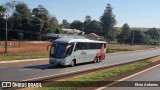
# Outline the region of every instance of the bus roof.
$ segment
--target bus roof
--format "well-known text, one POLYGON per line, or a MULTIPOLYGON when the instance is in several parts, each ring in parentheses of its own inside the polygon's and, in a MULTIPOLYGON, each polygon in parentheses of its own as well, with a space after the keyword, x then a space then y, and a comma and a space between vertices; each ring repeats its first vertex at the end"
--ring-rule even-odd
POLYGON ((93 42, 100 43, 107 43, 103 41, 99 41, 87 39, 81 39, 67 38, 58 38, 60 39, 56 39, 56 40, 52 42, 65 43, 78 42, 90 42, 95 43, 93 42))

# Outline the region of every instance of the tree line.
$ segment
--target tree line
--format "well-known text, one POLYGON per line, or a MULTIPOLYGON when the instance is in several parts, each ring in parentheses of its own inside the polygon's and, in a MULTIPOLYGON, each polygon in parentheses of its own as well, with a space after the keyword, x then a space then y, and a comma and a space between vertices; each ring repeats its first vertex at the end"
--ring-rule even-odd
POLYGON ((58 21, 55 16, 51 15, 47 9, 41 5, 39 5, 31 10, 24 2, 12 1, 4 4, 5 5, 0 5, 0 40, 5 40, 5 25, 7 21, 8 25, 8 35, 10 40, 16 39, 16 40, 23 36, 23 39, 32 40, 38 40, 40 34, 53 33, 66 33, 61 30, 62 28, 71 29, 75 29, 82 30, 80 31, 87 33, 85 34, 91 33, 95 33, 103 37, 102 38, 102 39, 108 42, 128 43, 132 44, 136 43, 149 44, 158 44, 160 40, 160 29, 156 28, 150 28, 149 30, 143 31, 138 29, 130 28, 128 24, 126 22, 121 28, 119 27, 114 27, 117 23, 115 16, 113 13, 113 7, 109 4, 108 3, 106 7, 103 14, 100 17, 99 21, 92 19, 90 15, 87 15, 82 23, 80 20, 74 20, 74 21, 70 23, 65 19, 59 25, 58 21), (7 16, 5 15, 10 15, 6 18, 3 18, 7 16))
POLYGON ((59 27, 58 22, 55 16, 51 15, 46 8, 41 5, 39 5, 31 10, 24 2, 14 1, 10 1, 12 2, 8 2, 3 5, 0 6, 0 39, 3 40, 5 39, 5 33, 6 23, 7 21, 8 29, 8 37, 10 40, 13 39, 19 39, 19 33, 23 33, 24 39, 33 40, 37 40, 40 34, 44 34, 50 32, 56 32, 54 31, 59 30, 59 27))

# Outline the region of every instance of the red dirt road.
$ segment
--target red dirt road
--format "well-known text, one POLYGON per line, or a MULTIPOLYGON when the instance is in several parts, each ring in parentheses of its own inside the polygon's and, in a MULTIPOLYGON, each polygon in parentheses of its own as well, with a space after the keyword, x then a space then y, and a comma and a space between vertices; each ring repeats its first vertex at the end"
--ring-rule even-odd
MULTIPOLYGON (((47 50, 47 46, 51 44, 48 42, 43 42, 39 43, 38 41, 36 42, 32 41, 34 42, 28 42, 30 41, 26 42, 28 41, 22 42, 20 44, 20 48, 19 46, 19 42, 17 41, 8 41, 8 46, 9 44, 8 49, 8 53, 12 53, 23 52, 34 52, 43 51, 47 50)), ((0 54, 4 53, 5 49, 4 48, 4 44, 5 42, 4 41, 0 41, 0 54)))
MULTIPOLYGON (((47 50, 47 46, 50 45, 50 42, 40 42, 39 44, 39 41, 27 41, 21 42, 21 46, 19 48, 19 41, 8 41, 8 46, 11 42, 11 46, 8 47, 8 52, 11 53, 26 52, 34 52, 43 51, 47 50)), ((107 48, 110 49, 118 49, 129 50, 133 51, 131 50, 140 50, 144 49, 153 48, 157 46, 147 45, 136 45, 120 44, 107 44, 107 48)), ((4 41, 0 41, 0 54, 4 53, 4 43, 5 43, 4 41)))

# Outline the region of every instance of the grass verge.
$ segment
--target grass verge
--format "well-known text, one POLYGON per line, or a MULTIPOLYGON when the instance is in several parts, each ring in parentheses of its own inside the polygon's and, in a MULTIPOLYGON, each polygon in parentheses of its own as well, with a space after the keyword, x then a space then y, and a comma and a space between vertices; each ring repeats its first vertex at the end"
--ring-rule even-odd
POLYGON ((16 60, 29 59, 43 58, 48 58, 49 52, 50 51, 44 51, 40 52, 30 52, 22 53, 18 53, 4 54, 0 54, 0 61, 5 61, 16 60))
POLYGON ((144 61, 137 62, 132 64, 120 66, 109 69, 104 70, 90 73, 88 74, 78 76, 63 80, 55 83, 56 82, 47 85, 42 88, 38 88, 34 90, 76 90, 82 87, 92 86, 97 84, 100 80, 101 81, 113 78, 113 77, 118 76, 125 73, 133 71, 137 69, 141 68, 150 64, 148 60, 142 60, 144 61))

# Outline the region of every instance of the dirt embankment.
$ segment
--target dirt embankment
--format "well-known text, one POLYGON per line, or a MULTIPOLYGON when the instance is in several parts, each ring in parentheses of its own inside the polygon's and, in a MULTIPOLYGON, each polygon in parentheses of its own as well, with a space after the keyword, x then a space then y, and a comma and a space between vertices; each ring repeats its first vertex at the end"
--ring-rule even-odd
POLYGON ((155 57, 149 60, 150 63, 153 63, 160 62, 160 56, 156 56, 158 57, 155 57))

